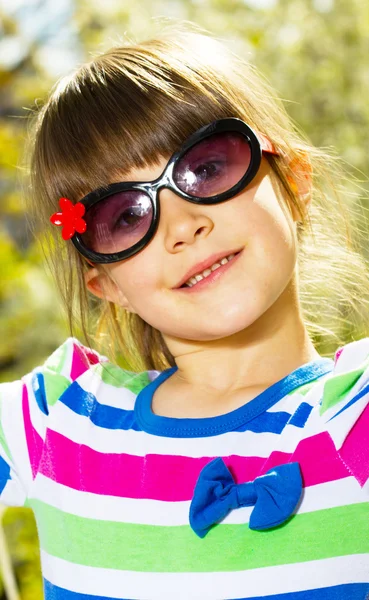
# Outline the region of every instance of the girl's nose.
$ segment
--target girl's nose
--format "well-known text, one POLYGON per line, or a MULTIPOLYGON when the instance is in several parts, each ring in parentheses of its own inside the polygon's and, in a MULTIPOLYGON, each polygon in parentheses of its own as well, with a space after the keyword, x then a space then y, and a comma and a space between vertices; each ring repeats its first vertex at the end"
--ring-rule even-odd
POLYGON ((194 243, 200 237, 207 237, 215 225, 209 215, 209 207, 205 205, 191 203, 180 197, 170 190, 164 188, 159 192, 160 212, 159 228, 163 237, 165 246, 168 252, 178 252, 182 250, 184 246, 194 243))

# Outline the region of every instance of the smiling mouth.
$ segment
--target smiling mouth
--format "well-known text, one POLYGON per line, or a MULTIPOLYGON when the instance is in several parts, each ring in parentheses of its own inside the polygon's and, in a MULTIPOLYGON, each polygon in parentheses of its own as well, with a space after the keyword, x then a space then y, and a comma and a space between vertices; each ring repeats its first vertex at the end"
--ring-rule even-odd
POLYGON ((222 277, 223 273, 225 273, 237 259, 242 252, 243 249, 226 257, 205 270, 205 275, 202 273, 191 278, 181 286, 175 289, 185 292, 185 291, 190 292, 201 290, 206 286, 215 282, 222 277))

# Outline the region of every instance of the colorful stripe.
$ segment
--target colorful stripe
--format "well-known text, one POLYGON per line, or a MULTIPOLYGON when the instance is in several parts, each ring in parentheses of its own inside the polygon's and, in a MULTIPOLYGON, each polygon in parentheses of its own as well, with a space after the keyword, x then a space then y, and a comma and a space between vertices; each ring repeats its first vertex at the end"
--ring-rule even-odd
POLYGON ((88 519, 62 512, 33 498, 31 505, 36 515, 41 548, 54 556, 87 566, 138 571, 171 572, 182 572, 201 571, 207 572, 244 570, 360 553, 369 552, 369 539, 367 527, 369 519, 369 502, 294 515, 288 523, 265 532, 251 530, 246 524, 242 526, 224 524, 216 525, 204 539, 199 539, 189 526, 155 526, 88 519), (348 533, 343 536, 336 536, 337 523, 340 523, 340 530, 348 533), (355 523, 355 535, 352 535, 352 523, 355 523), (101 543, 103 539, 105 544, 102 552, 101 543))
POLYGON ((269 596, 286 593, 294 593, 322 588, 326 589, 335 586, 345 586, 354 582, 368 586, 369 555, 359 554, 285 565, 240 571, 204 573, 200 572, 184 573, 160 573, 106 569, 97 569, 71 563, 49 555, 41 549, 41 558, 44 569, 44 576, 56 586, 73 590, 74 592, 111 598, 119 598, 123 597, 140 600, 147 597, 151 600, 188 600, 193 598, 201 600, 209 600, 229 598, 244 598, 246 589, 250 598, 269 596))
MULTIPOLYGON (((330 588, 325 588, 309 590, 301 592, 296 592, 285 594, 279 594, 271 596, 263 596, 263 600, 349 600, 368 600, 369 588, 369 584, 365 583, 361 584, 347 584, 339 586, 335 586, 330 588)), ((241 600, 260 600, 260 596, 251 598, 245 598, 241 600)))
POLYGON ((339 452, 340 455, 345 463, 349 468, 351 472, 354 472, 357 479, 362 486, 366 483, 369 477, 369 403, 366 408, 354 425, 339 452))
MULTIPOLYGON (((141 428, 137 424, 135 418, 134 411, 110 406, 99 402, 94 394, 83 389, 79 382, 73 382, 60 399, 60 401, 78 415, 88 417, 96 426, 108 429, 120 429, 124 430, 133 429, 139 430, 141 428)), ((287 411, 271 412, 266 411, 254 419, 239 426, 236 431, 252 431, 255 433, 271 433, 280 434, 288 423, 297 427, 302 428, 306 422, 313 407, 304 401, 293 416, 287 411)), ((99 391, 102 386, 100 384, 99 391)))
MULTIPOLYGON (((105 495, 97 495, 87 492, 83 492, 63 486, 39 474, 33 490, 34 497, 42 498, 44 502, 62 511, 79 516, 99 520, 113 520, 119 522, 154 525, 188 525, 190 501, 169 502, 149 499, 138 499, 105 495)), ((347 478, 312 486, 304 489, 303 501, 299 508, 299 514, 329 508, 363 502, 363 495, 359 484, 353 476, 347 478)), ((253 507, 242 507, 232 511, 223 519, 222 523, 235 524, 248 523, 253 507)))
MULTIPOLYGON (((200 470, 216 457, 193 458, 186 456, 154 455, 137 456, 126 454, 112 454, 97 452, 86 446, 76 443, 49 429, 46 440, 46 450, 43 455, 39 468, 40 473, 65 486, 91 493, 133 498, 148 498, 166 501, 182 501, 191 499, 200 470)), ((350 474, 335 451, 334 446, 327 433, 322 433, 310 438, 302 440, 294 453, 273 452, 268 459, 250 456, 242 457, 236 455, 223 458, 230 469, 237 484, 250 481, 265 473, 272 467, 294 461, 299 462, 305 487, 350 476, 350 474), (311 456, 320 456, 321 460, 316 465, 311 461, 311 456)))
MULTIPOLYGON (((281 435, 268 432, 260 434, 250 431, 229 431, 216 436, 202 437, 200 445, 198 438, 154 436, 143 430, 139 430, 135 419, 131 429, 126 429, 124 436, 121 429, 117 428, 110 429, 96 426, 90 419, 75 413, 61 401, 53 408, 52 430, 79 443, 87 446, 99 452, 115 454, 119 453, 143 456, 150 454, 176 455, 198 457, 222 455, 227 456, 237 447, 240 456, 250 456, 250 448, 254 456, 262 457, 266 460, 277 447, 287 453, 292 454, 296 448, 296 436, 287 436, 285 430, 281 447, 281 435)), ((308 431, 315 432, 321 429, 320 419, 317 411, 313 411, 302 435, 308 436, 308 431)), ((122 404, 130 402, 122 392, 121 399, 122 404)), ((108 391, 103 389, 104 396, 108 391)), ((297 433, 299 440, 301 435, 297 433)), ((287 424, 286 429, 291 427, 287 424)))
MULTIPOLYGON (((293 592, 284 594, 262 595, 263 600, 358 600, 367 600, 369 592, 369 584, 364 583, 360 584, 348 584, 327 588, 327 587, 299 592, 293 592)), ((45 597, 54 600, 111 600, 111 596, 107 596, 83 594, 74 592, 55 586, 45 579, 43 580, 45 597)), ((261 595, 249 597, 236 600, 261 600, 261 595)), ((127 600, 120 596, 118 600, 127 600)), ((178 591, 175 598, 179 599, 178 591)))
POLYGON ((10 467, 7 462, 3 459, 1 455, 0 456, 0 494, 2 493, 7 483, 10 478, 10 467))
POLYGON ((108 429, 121 429, 125 430, 133 428, 138 429, 135 423, 134 414, 133 410, 125 410, 99 403, 96 398, 95 395, 82 389, 78 382, 73 382, 63 395, 60 401, 74 412, 82 416, 87 417, 97 426, 108 429))
POLYGON ((364 370, 368 367, 367 360, 365 364, 359 368, 347 373, 339 374, 335 377, 327 381, 324 387, 324 393, 320 412, 322 416, 326 411, 342 401, 355 390, 355 386, 363 374, 364 370))
POLYGON ((24 425, 27 444, 28 448, 30 465, 31 465, 33 478, 35 478, 37 473, 43 447, 43 441, 34 428, 31 422, 30 416, 28 396, 27 386, 23 385, 22 405, 24 418, 24 425))
POLYGON ((98 363, 98 356, 89 352, 88 354, 76 343, 74 343, 73 346, 72 362, 71 369, 71 374, 70 374, 72 381, 76 380, 76 379, 91 367, 89 366, 98 363))

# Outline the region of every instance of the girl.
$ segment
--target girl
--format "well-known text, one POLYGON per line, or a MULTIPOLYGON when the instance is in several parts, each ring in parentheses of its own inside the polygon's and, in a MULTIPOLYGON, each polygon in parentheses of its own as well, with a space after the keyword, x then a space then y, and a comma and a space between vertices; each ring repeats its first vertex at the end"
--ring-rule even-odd
POLYGON ((87 315, 98 316, 97 338, 109 339, 104 354, 72 337, 21 381, 1 385, 0 472, 1 502, 29 507, 35 512, 39 536, 45 597, 52 600, 141 599, 183 599, 364 600, 369 595, 369 337, 336 347, 332 358, 318 353, 319 334, 328 323, 323 301, 315 301, 314 288, 342 294, 347 305, 354 305, 356 282, 364 301, 369 287, 365 261, 343 235, 349 221, 337 192, 328 186, 338 168, 335 159, 311 146, 293 127, 280 102, 255 70, 215 39, 190 27, 180 27, 143 43, 114 47, 59 81, 35 119, 31 158, 31 195, 38 226, 35 234, 54 233, 51 246, 57 280, 72 319, 77 305, 81 311, 82 325, 88 335, 87 315), (118 349, 134 370, 123 369, 111 358, 118 349))

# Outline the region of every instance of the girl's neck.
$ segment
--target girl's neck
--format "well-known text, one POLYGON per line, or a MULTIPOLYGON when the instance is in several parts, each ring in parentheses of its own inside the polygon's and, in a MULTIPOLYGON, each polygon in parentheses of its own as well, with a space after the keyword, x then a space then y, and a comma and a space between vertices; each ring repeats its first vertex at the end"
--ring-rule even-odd
POLYGON ((178 369, 168 381, 171 386, 178 386, 182 391, 195 389, 207 398, 230 398, 241 391, 256 389, 264 389, 287 375, 300 366, 318 358, 319 354, 314 347, 301 317, 299 304, 290 289, 286 289, 273 306, 248 328, 229 337, 209 342, 195 342, 165 338, 167 344, 174 357, 178 369))

